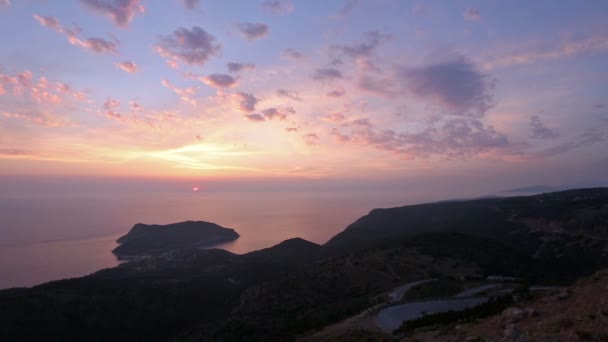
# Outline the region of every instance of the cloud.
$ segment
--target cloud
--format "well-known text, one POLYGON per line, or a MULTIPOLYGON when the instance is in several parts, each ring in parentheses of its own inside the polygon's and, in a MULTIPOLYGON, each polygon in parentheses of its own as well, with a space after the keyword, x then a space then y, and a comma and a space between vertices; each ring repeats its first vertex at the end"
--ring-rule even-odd
POLYGON ((264 10, 276 15, 285 15, 290 13, 294 10, 294 6, 292 2, 283 0, 284 1, 278 0, 267 0, 262 3, 261 6, 264 10))
POLYGON ((202 82, 212 87, 219 88, 228 88, 236 86, 238 84, 238 80, 230 75, 224 74, 212 74, 205 77, 199 78, 202 82))
MULTIPOLYGON (((535 42, 526 49, 519 49, 519 51, 510 51, 502 52, 499 56, 495 57, 486 58, 487 60, 483 65, 484 69, 488 70, 519 65, 533 64, 533 63, 556 60, 588 54, 596 53, 608 50, 608 35, 600 33, 594 33, 586 35, 577 35, 576 37, 562 40, 558 42, 549 42, 543 41, 535 42)), ((517 46, 523 45, 518 42, 517 46)))
POLYGON ((10 7, 11 3, 11 1, 9 0, 0 0, 0 7, 10 7))
POLYGON ((297 132, 298 130, 298 128, 296 127, 286 127, 285 130, 287 132, 297 132))
POLYGON ((137 12, 143 12, 144 8, 140 0, 80 0, 86 7, 109 18, 113 23, 119 27, 124 28, 128 27, 129 24, 137 12))
POLYGON ((11 112, 3 112, 2 116, 7 118, 23 120, 47 127, 64 127, 71 126, 73 123, 58 118, 54 115, 50 114, 46 112, 36 111, 26 111, 21 113, 11 112))
POLYGON ((554 139, 559 137, 559 131, 546 127, 538 116, 535 115, 530 117, 529 125, 531 131, 530 138, 539 139, 554 139))
POLYGON ((13 75, 0 74, 0 95, 1 95, 11 90, 13 95, 18 97, 27 96, 39 103, 52 104, 60 103, 65 99, 65 95, 69 95, 81 100, 86 100, 86 93, 75 91, 67 84, 59 82, 53 84, 45 77, 41 75, 36 82, 31 71, 24 71, 13 75))
POLYGON ((269 33, 269 29, 267 25, 262 23, 250 23, 244 22, 246 23, 239 23, 237 26, 238 31, 248 40, 253 40, 260 39, 266 37, 269 33))
POLYGON ((383 96, 388 97, 392 97, 394 94, 393 85, 394 87, 394 82, 390 79, 378 79, 367 76, 362 76, 358 81, 357 85, 359 89, 365 91, 377 94, 383 96))
POLYGON ((285 107, 287 108, 279 108, 281 109, 273 108, 269 108, 262 111, 262 113, 266 119, 271 120, 275 118, 279 119, 280 120, 285 120, 288 116, 288 114, 292 114, 296 112, 295 111, 294 109, 290 107, 285 107))
POLYGON ((251 113, 255 111, 255 107, 259 100, 253 95, 249 93, 242 92, 238 92, 231 95, 233 99, 237 105, 236 109, 242 113, 251 113))
POLYGON ((600 109, 602 109, 608 107, 608 105, 601 103, 597 103, 593 105, 593 108, 600 109))
POLYGON ((304 59, 305 57, 302 53, 296 50, 291 48, 288 48, 283 51, 283 55, 291 59, 298 60, 304 59))
POLYGON ((338 18, 347 16, 354 11, 354 10, 357 6, 359 2, 358 0, 345 0, 343 5, 339 10, 336 16, 338 18))
POLYGON ((103 54, 115 53, 117 50, 117 44, 111 41, 96 37, 88 38, 84 40, 76 39, 73 44, 80 46, 95 52, 103 54))
POLYGON ((367 57, 371 56, 373 52, 379 45, 383 41, 390 38, 390 35, 385 35, 380 33, 376 31, 372 31, 364 33, 364 42, 348 45, 340 45, 334 46, 334 48, 344 54, 353 58, 360 58, 367 57))
POLYGON ((192 10, 196 8, 200 2, 200 0, 183 0, 184 5, 189 9, 192 10))
POLYGON ((482 18, 481 17, 479 10, 478 10, 474 8, 470 8, 466 10, 463 15, 465 20, 472 21, 476 21, 482 18))
POLYGON ((133 73, 137 72, 138 69, 136 64, 131 61, 127 60, 117 64, 117 67, 124 71, 129 73, 133 73))
POLYGON ((486 111, 494 106, 493 96, 490 92, 493 88, 494 84, 487 76, 479 72, 473 64, 464 58, 458 57, 443 62, 432 64, 418 68, 407 68, 402 71, 401 78, 407 91, 413 95, 422 99, 429 100, 440 107, 449 114, 479 117, 485 115, 486 111))
POLYGON ((236 73, 247 70, 251 70, 255 69, 255 64, 232 63, 231 63, 228 63, 227 66, 229 72, 236 73))
POLYGON ((294 91, 290 91, 285 89, 279 88, 281 89, 277 89, 276 93, 278 96, 288 98, 288 99, 300 102, 302 101, 302 99, 299 94, 299 92, 294 91))
POLYGON ((302 136, 302 137, 307 145, 311 146, 315 146, 319 145, 319 139, 320 139, 318 135, 313 133, 309 133, 302 136))
POLYGON ((194 105, 196 105, 197 101, 194 97, 196 93, 197 89, 196 87, 183 88, 179 88, 174 86, 167 80, 162 80, 162 84, 169 89, 170 89, 178 95, 181 100, 187 103, 194 105))
POLYGON ((309 76, 314 80, 323 81, 331 81, 331 80, 344 78, 343 74, 338 70, 334 68, 317 68, 319 69, 315 69, 314 73, 309 76))
POLYGON ((262 115, 255 113, 257 114, 251 114, 243 115, 244 117, 253 122, 260 122, 265 121, 265 119, 262 115))
POLYGON ((117 53, 118 44, 117 40, 112 41, 97 37, 92 37, 83 39, 79 38, 80 30, 76 28, 65 28, 55 17, 47 16, 34 15, 35 20, 41 25, 63 34, 68 38, 68 42, 74 45, 82 47, 94 52, 102 54, 117 53))
POLYGON ((169 65, 176 67, 179 61, 189 65, 195 65, 202 66, 212 57, 220 51, 221 47, 215 40, 213 36, 198 26, 194 26, 192 29, 180 28, 174 31, 171 35, 165 36, 161 36, 159 43, 156 47, 156 51, 162 56, 167 58, 169 65))
POLYGON ((105 111, 106 116, 113 119, 121 119, 122 115, 116 111, 116 108, 120 106, 120 102, 117 100, 108 97, 104 103, 103 104, 103 108, 105 111))
POLYGON ((537 156, 544 157, 549 157, 564 153, 574 149, 580 148, 608 141, 608 131, 602 131, 596 128, 592 128, 585 131, 585 132, 574 138, 573 138, 566 142, 553 147, 548 148, 536 153, 537 156))
POLYGON ((398 132, 394 130, 382 130, 377 128, 368 121, 361 121, 356 124, 350 123, 350 132, 343 132, 338 129, 332 129, 332 135, 339 141, 372 147, 378 149, 398 153, 409 159, 437 157, 442 158, 461 158, 465 159, 494 149, 506 147, 510 144, 506 135, 496 131, 492 126, 487 126, 477 119, 469 118, 456 118, 427 127, 419 132, 398 132))
POLYGON ((17 156, 28 156, 35 155, 35 153, 29 150, 10 148, 0 148, 0 155, 17 156))
POLYGON ((325 94, 327 95, 325 96, 337 98, 341 97, 345 95, 345 91, 343 90, 334 90, 325 94))

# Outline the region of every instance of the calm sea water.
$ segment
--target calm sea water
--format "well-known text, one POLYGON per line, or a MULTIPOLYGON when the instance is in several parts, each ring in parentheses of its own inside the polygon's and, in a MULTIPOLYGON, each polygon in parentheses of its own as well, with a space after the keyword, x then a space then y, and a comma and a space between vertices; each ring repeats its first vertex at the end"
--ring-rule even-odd
POLYGON ((30 196, 0 195, 0 288, 33 285, 53 280, 85 275, 103 268, 112 267, 119 263, 110 252, 116 245, 115 240, 130 229, 136 223, 165 224, 189 220, 201 220, 213 222, 237 230, 242 236, 235 241, 217 246, 233 252, 240 254, 274 245, 289 238, 299 237, 322 244, 373 208, 398 206, 416 203, 434 199, 422 195, 385 192, 311 192, 187 193, 156 193, 100 194, 67 193, 30 196))

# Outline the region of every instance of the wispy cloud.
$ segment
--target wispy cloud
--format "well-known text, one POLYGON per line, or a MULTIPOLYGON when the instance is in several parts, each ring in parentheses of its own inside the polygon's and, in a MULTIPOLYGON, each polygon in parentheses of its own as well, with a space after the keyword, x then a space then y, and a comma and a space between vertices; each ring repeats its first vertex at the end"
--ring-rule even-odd
POLYGON ((529 125, 530 129, 530 138, 537 139, 554 139, 559 137, 559 132, 544 125, 539 116, 535 115, 530 117, 529 125))
POLYGON ((134 62, 127 60, 117 64, 118 68, 128 73, 133 73, 137 72, 138 68, 136 64, 134 62))
MULTIPOLYGON (((533 42, 525 49, 520 48, 509 51, 503 51, 500 55, 487 57, 484 59, 483 68, 487 70, 510 67, 517 65, 524 65, 547 61, 551 61, 574 57, 582 55, 608 51, 608 35, 600 33, 594 33, 568 38, 562 39, 558 41, 541 41, 533 42)), ((524 44, 518 43, 517 47, 524 44)))
POLYGON ((341 79, 345 77, 344 76, 340 70, 333 68, 317 68, 310 76, 313 80, 322 81, 329 81, 337 79, 341 79))
POLYGON ((55 17, 34 15, 34 17, 39 24, 63 34, 67 36, 69 42, 73 45, 79 46, 94 52, 96 53, 105 54, 116 53, 119 42, 116 40, 107 40, 103 38, 93 37, 82 39, 77 36, 80 34, 80 29, 74 28, 65 28, 55 17))

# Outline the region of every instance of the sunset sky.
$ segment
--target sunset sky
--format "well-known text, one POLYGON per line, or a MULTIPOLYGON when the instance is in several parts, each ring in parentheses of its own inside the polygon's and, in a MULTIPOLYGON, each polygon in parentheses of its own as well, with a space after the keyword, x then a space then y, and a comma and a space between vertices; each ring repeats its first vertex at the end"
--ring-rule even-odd
POLYGON ((229 179, 334 180, 401 180, 466 179, 504 186, 605 181, 608 173, 608 1, 348 1, 74 0, 66 1, 0 0, 0 177, 95 176, 215 180, 229 179))

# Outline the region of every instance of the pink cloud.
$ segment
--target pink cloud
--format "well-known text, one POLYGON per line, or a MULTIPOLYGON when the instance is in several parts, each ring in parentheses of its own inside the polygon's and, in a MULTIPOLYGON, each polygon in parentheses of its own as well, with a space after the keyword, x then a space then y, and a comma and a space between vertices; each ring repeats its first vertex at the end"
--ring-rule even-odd
POLYGON ((275 117, 279 120, 285 120, 288 116, 290 114, 294 114, 295 110, 291 107, 287 107, 283 108, 269 108, 262 111, 262 114, 269 120, 273 120, 275 117))
POLYGON ((234 87, 238 84, 238 80, 230 75, 224 74, 212 74, 205 77, 201 77, 200 80, 204 83, 212 87, 217 88, 229 88, 234 87))
POLYGON ((117 100, 108 97, 104 103, 103 104, 103 108, 105 111, 106 116, 113 119, 122 119, 122 115, 116 111, 116 108, 120 106, 120 102, 117 100))
POLYGON ((123 28, 127 27, 137 13, 144 12, 145 9, 140 0, 80 0, 86 7, 109 18, 116 26, 123 28))
POLYGON ((298 130, 298 128, 296 127, 289 127, 285 128, 285 131, 288 132, 297 132, 298 130))
POLYGON ((197 89, 196 87, 182 88, 176 87, 171 84, 168 80, 162 80, 162 85, 171 90, 177 94, 181 100, 187 103, 194 105, 196 105, 197 102, 194 96, 196 93, 197 89))
POLYGON ((5 155, 15 157, 31 156, 36 154, 33 151, 21 149, 9 148, 0 148, 0 155, 5 155))
POLYGON ((41 126, 50 127, 64 127, 73 125, 70 122, 56 118, 56 117, 45 112, 33 111, 28 111, 26 112, 17 113, 13 112, 3 112, 2 116, 6 118, 22 120, 34 123, 41 126))
POLYGON ((82 39, 78 37, 80 30, 75 28, 71 29, 64 27, 55 17, 34 15, 35 20, 41 25, 63 34, 67 37, 70 44, 82 47, 94 52, 104 54, 115 53, 117 50, 119 42, 116 40, 112 41, 97 37, 93 37, 82 39))
POLYGON ((133 73, 137 72, 138 68, 136 64, 131 61, 127 60, 117 64, 117 67, 124 71, 128 73, 133 73))
POLYGON ((175 68, 180 62, 190 65, 197 65, 202 66, 212 57, 220 51, 221 47, 216 41, 213 36, 200 27, 194 26, 192 29, 180 28, 176 30, 171 34, 167 36, 162 36, 159 43, 156 47, 156 51, 162 56, 166 58, 168 63, 175 68))

